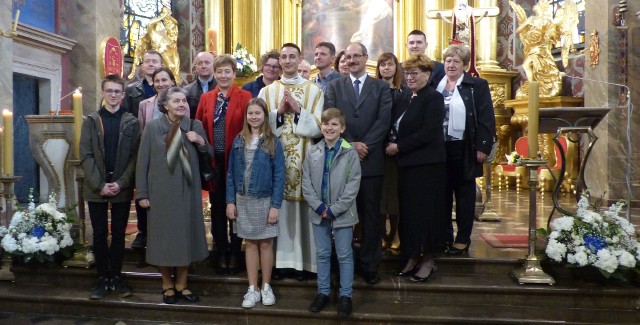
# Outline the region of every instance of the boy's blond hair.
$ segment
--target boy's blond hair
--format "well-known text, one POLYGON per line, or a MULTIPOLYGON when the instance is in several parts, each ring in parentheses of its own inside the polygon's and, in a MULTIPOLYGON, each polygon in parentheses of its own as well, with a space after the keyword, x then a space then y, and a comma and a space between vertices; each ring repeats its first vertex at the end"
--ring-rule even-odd
POLYGON ((340 124, 344 127, 346 123, 345 118, 343 113, 340 109, 336 108, 329 108, 324 111, 323 112, 321 116, 321 123, 328 123, 330 120, 335 118, 339 120, 340 124))

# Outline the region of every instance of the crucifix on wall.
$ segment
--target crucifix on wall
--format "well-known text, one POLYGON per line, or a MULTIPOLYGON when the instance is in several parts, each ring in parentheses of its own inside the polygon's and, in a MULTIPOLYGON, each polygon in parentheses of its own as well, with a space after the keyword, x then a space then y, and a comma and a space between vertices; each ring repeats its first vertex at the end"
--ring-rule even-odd
POLYGON ((476 56, 475 25, 481 20, 486 17, 496 17, 500 11, 498 7, 476 8, 469 6, 467 0, 457 0, 454 8, 450 10, 431 10, 427 12, 427 18, 432 19, 441 19, 453 26, 451 44, 463 44, 469 46, 471 50, 471 58, 468 72, 472 75, 477 77, 479 75, 475 67, 476 56))

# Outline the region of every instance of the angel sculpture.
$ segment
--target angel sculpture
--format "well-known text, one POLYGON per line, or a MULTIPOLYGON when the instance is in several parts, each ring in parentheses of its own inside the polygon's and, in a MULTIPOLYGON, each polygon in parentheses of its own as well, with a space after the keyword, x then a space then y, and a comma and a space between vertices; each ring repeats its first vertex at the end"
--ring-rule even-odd
POLYGON ((548 0, 540 0, 533 8, 533 15, 527 18, 526 14, 522 7, 510 0, 510 5, 515 12, 519 26, 516 32, 519 36, 522 43, 525 57, 522 66, 528 80, 516 92, 516 98, 527 97, 529 92, 528 81, 539 81, 540 97, 550 97, 559 95, 561 90, 563 73, 558 70, 550 49, 563 37, 565 41, 562 47, 562 60, 563 66, 567 66, 569 52, 573 49, 572 35, 577 25, 578 20, 577 7, 574 1, 565 1, 565 6, 558 11, 554 20, 549 9, 550 4, 548 0))
MULTIPOLYGON (((149 50, 156 50, 162 55, 163 65, 172 71, 178 83, 180 80, 180 75, 179 70, 180 66, 180 62, 177 45, 178 33, 178 25, 176 19, 172 17, 171 12, 168 8, 164 7, 159 16, 150 20, 146 32, 137 42, 134 57, 133 67, 137 67, 142 61, 144 53, 149 50)), ((132 78, 135 74, 135 69, 134 68, 128 78, 132 78)))

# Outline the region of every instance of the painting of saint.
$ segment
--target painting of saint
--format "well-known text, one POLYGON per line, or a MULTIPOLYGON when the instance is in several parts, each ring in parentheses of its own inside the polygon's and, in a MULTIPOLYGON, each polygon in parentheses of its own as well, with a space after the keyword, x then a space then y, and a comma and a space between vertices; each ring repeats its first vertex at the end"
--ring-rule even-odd
POLYGON ((338 50, 344 49, 350 42, 360 42, 368 48, 369 60, 376 61, 379 55, 385 52, 393 52, 394 31, 393 20, 393 0, 304 0, 302 10, 302 42, 303 58, 313 63, 314 50, 316 45, 321 42, 326 41, 333 43, 338 50))

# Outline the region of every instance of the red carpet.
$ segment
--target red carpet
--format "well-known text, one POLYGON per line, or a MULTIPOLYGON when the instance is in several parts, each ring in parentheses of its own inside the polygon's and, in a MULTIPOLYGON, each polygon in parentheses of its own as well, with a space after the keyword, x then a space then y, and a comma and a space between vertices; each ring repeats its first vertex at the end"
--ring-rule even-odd
POLYGON ((496 248, 528 248, 528 235, 524 234, 522 235, 510 234, 488 233, 483 233, 479 236, 484 239, 491 247, 496 248))

